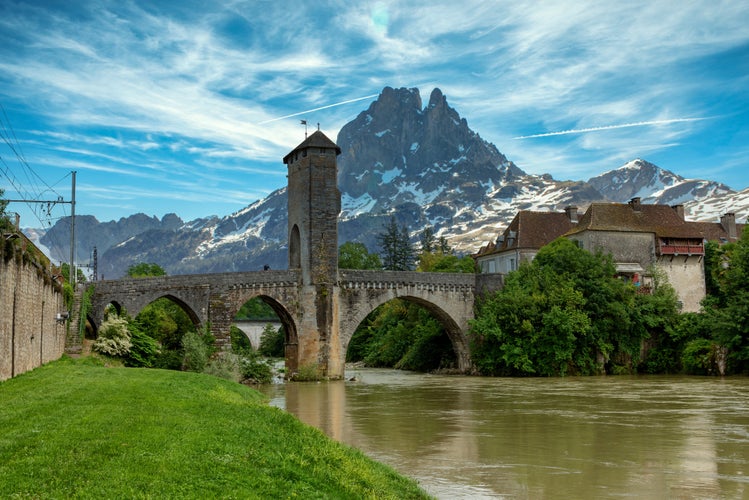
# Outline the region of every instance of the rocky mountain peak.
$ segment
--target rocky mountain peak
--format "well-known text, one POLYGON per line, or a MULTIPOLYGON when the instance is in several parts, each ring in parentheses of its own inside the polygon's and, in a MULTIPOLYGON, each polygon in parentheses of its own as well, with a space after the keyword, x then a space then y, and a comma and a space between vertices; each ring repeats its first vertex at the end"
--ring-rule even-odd
MULTIPOLYGON (((343 205, 339 220, 339 244, 348 241, 363 242, 371 252, 379 251, 376 239, 391 216, 409 228, 415 242, 425 226, 432 226, 437 236, 445 236, 456 252, 472 253, 497 236, 520 210, 559 211, 572 204, 584 209, 592 200, 625 202, 638 195, 644 203, 684 204, 686 200, 702 200, 687 207, 693 216, 707 206, 704 200, 732 192, 727 186, 709 181, 684 179, 640 158, 587 181, 555 181, 551 175, 529 175, 508 160, 494 145, 482 139, 449 103, 440 89, 433 89, 425 108, 418 89, 384 87, 377 100, 340 130, 336 142, 342 151, 338 158, 338 182, 343 205)), ((141 214, 102 224, 93 217, 79 216, 78 260, 82 263, 95 245, 99 250, 99 272, 113 278, 122 276, 130 265, 142 262, 155 262, 172 274, 261 270, 266 264, 277 270, 287 265, 287 191, 285 187, 227 217, 199 219, 185 224, 173 213, 160 220, 141 214)), ((69 221, 62 219, 42 239, 59 260, 68 256, 69 221)), ((740 199, 749 199, 749 193, 738 197, 724 196, 713 208, 741 206, 740 199)))
POLYGON ((645 160, 638 158, 615 169, 587 181, 608 200, 616 202, 625 202, 635 197, 640 197, 644 203, 680 204, 695 198, 700 198, 732 192, 729 187, 713 181, 686 179, 645 160))

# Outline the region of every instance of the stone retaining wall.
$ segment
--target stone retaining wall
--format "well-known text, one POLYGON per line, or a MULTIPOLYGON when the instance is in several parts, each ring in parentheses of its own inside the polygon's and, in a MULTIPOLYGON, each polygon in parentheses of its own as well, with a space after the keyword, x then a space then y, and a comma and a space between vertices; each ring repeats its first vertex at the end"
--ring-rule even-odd
POLYGON ((7 261, 0 257, 0 380, 4 380, 33 369, 43 364, 61 357, 65 349, 66 324, 56 322, 56 315, 65 311, 63 297, 59 285, 53 282, 49 272, 36 263, 23 258, 20 248, 7 261))

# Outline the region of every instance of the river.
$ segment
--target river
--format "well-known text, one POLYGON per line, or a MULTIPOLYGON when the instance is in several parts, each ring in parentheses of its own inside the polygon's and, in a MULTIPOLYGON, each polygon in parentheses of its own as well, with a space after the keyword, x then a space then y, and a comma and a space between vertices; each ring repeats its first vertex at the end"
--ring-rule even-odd
POLYGON ((346 376, 356 381, 275 384, 261 388, 271 399, 271 404, 284 409, 333 438, 350 445, 416 479, 425 490, 438 498, 638 498, 749 498, 749 378, 668 377, 500 378, 445 376, 366 368, 347 370, 346 376))

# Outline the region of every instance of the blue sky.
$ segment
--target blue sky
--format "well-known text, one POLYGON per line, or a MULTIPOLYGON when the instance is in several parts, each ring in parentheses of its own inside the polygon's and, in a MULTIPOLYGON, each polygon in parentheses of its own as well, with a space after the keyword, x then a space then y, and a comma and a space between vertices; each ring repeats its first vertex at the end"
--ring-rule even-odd
MULTIPOLYGON (((3 1, 0 6, 0 187, 8 198, 70 199, 70 171, 77 171, 76 212, 108 221, 140 212, 159 217, 174 211, 186 221, 209 215, 229 215, 285 185, 285 168, 280 159, 304 139, 303 118, 335 140, 341 127, 369 106, 384 87, 419 87, 424 102, 436 86, 472 128, 528 173, 549 173, 558 179, 586 179, 640 157, 685 177, 718 180, 739 191, 749 185, 749 1, 442 1, 192 1, 3 1)), ((70 205, 57 205, 48 216, 45 207, 15 203, 8 208, 21 213, 23 226, 39 227, 69 213, 70 205)))

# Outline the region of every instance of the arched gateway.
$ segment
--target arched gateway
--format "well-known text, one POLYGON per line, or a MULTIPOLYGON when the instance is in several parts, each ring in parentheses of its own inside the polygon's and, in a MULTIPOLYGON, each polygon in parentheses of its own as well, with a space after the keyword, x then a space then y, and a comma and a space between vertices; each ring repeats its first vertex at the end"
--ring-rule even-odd
POLYGON ((96 329, 100 325, 107 305, 115 304, 134 316, 150 302, 165 296, 178 303, 199 326, 208 325, 219 345, 228 346, 230 327, 239 308, 249 299, 260 297, 274 309, 286 329, 286 367, 289 377, 303 367, 316 367, 320 376, 332 379, 343 378, 346 351, 354 331, 364 318, 378 306, 394 298, 401 298, 423 305, 442 322, 453 345, 460 370, 469 371, 471 366, 467 335, 469 319, 473 317, 473 306, 479 275, 463 274, 339 270, 337 222, 342 200, 337 185, 337 157, 341 149, 318 130, 283 158, 288 170, 288 201, 289 269, 285 271, 268 271, 174 276, 100 281, 95 284, 90 319, 96 329))

